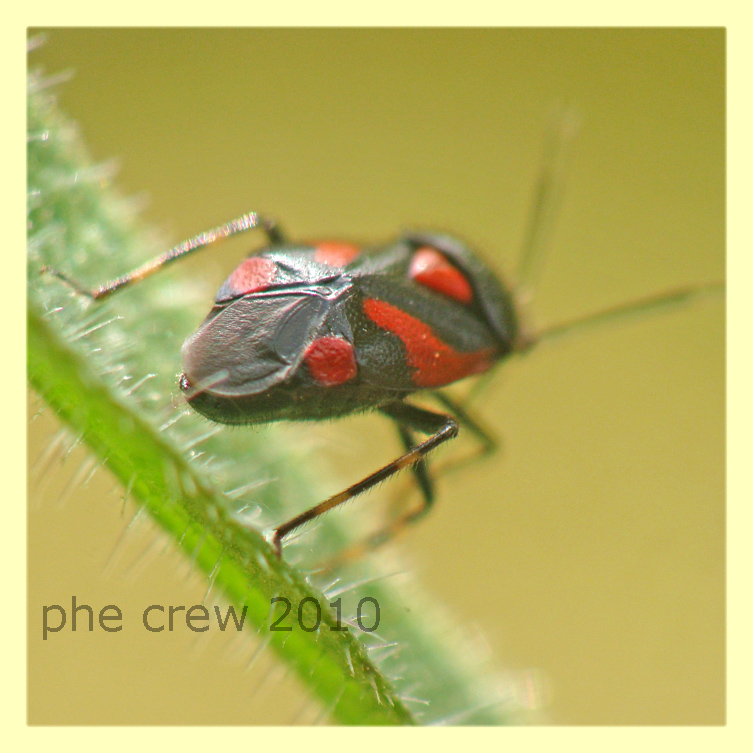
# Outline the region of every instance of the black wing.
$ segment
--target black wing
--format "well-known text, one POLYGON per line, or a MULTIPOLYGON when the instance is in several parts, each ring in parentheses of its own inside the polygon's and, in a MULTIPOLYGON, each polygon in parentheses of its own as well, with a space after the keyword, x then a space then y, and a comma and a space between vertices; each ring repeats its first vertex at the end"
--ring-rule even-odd
POLYGON ((216 307, 195 334, 184 342, 182 353, 185 374, 190 384, 199 390, 206 390, 215 395, 233 397, 257 394, 284 381, 299 364, 312 333, 318 331, 333 303, 312 289, 299 288, 294 290, 259 293, 241 298, 224 307, 216 307))

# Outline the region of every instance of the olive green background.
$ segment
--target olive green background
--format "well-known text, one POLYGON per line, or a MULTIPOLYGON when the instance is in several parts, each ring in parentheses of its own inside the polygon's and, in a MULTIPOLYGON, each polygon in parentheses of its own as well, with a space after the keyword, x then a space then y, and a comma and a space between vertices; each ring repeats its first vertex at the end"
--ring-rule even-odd
MULTIPOLYGON (((133 30, 51 30, 47 45, 30 59, 51 73, 73 67, 76 76, 59 90, 60 105, 78 123, 95 159, 118 158, 122 191, 148 195, 145 217, 173 242, 251 209, 275 215, 293 238, 335 236, 369 242, 388 239, 407 226, 449 230, 470 241, 499 270, 514 270, 541 158, 544 127, 558 103, 572 103, 583 118, 546 264, 531 307, 542 327, 675 286, 724 278, 724 34, 722 30, 133 30)), ((724 570, 724 302, 720 296, 678 311, 584 333, 501 367, 475 406, 504 442, 503 452, 440 481, 437 510, 403 538, 403 549, 425 585, 460 623, 484 636, 496 664, 535 684, 546 722, 587 724, 721 724, 725 719, 724 570)), ((79 489, 84 452, 76 448, 65 463, 31 477, 29 524, 29 720, 33 723, 307 723, 318 711, 265 653, 247 670, 250 641, 218 634, 146 633, 138 617, 148 603, 189 605, 201 602, 207 585, 140 519, 123 535, 133 511, 122 513, 113 480, 101 472, 79 489), (126 615, 122 633, 63 632, 41 641, 41 606, 70 603, 71 595, 97 608, 116 603, 126 615)), ((363 476, 399 451, 392 429, 376 415, 286 428, 292 440, 317 448, 312 462, 338 470, 326 480, 332 491, 363 476)), ((213 292, 254 239, 187 260, 185 270, 207 283, 206 307, 213 292)), ((39 457, 57 429, 46 412, 30 423, 30 463, 39 457)), ((396 482, 367 497, 369 505, 391 499, 403 484, 396 482)), ((472 447, 463 436, 441 456, 472 447)))

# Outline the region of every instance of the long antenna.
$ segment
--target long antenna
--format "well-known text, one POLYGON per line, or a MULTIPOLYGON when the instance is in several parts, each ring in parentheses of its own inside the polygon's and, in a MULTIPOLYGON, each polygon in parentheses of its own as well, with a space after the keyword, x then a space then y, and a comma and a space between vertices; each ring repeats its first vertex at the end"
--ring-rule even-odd
POLYGON ((517 268, 515 280, 519 294, 525 295, 535 284, 543 265, 549 246, 549 239, 562 196, 569 148, 579 130, 580 118, 573 108, 559 110, 552 116, 545 139, 543 163, 538 178, 517 268))
POLYGON ((516 346, 516 351, 524 351, 543 342, 551 342, 576 333, 606 324, 636 318, 661 309, 674 309, 686 305, 706 296, 723 294, 725 290, 725 282, 718 281, 710 283, 680 288, 605 309, 586 316, 553 326, 527 336, 523 336, 516 346))

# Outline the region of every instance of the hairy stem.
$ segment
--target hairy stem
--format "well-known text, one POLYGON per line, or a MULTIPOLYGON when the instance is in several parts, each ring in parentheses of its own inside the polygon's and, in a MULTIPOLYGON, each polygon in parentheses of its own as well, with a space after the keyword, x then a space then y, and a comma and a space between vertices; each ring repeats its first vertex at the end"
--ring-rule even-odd
MULTIPOLYGON (((42 268, 49 265, 83 285, 92 287, 143 262, 157 251, 154 242, 138 228, 131 206, 113 193, 106 168, 90 164, 73 126, 60 115, 44 78, 30 76, 28 167, 29 208, 28 375, 31 384, 108 470, 118 478, 129 493, 238 609, 247 608, 247 624, 289 664, 337 722, 349 724, 410 724, 418 722, 497 723, 510 720, 518 710, 512 690, 469 660, 468 649, 454 637, 449 641, 444 621, 419 616, 433 613, 422 595, 398 587, 377 564, 357 562, 337 573, 338 588, 328 579, 305 573, 288 563, 301 559, 307 547, 290 545, 282 562, 258 530, 317 501, 317 492, 295 452, 275 439, 274 431, 249 432, 226 430, 192 414, 179 399, 175 385, 180 343, 197 323, 195 287, 167 272, 94 304, 42 268), (336 630, 336 615, 327 602, 343 597, 343 616, 353 615, 364 593, 380 604, 379 633, 336 630), (322 621, 311 633, 298 626, 294 610, 278 625, 290 631, 269 631, 282 611, 273 609, 275 597, 287 599, 294 607, 306 600, 305 624, 315 624, 318 602, 322 621), (405 609, 408 600, 422 609, 405 609)), ((343 536, 335 521, 326 521, 316 533, 325 546, 336 546, 343 536)))

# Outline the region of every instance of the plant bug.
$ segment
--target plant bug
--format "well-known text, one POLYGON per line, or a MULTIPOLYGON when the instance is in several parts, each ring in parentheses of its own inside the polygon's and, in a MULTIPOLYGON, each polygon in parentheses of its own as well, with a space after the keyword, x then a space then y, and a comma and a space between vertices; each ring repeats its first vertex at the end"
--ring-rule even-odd
POLYGON ((129 273, 87 291, 55 269, 44 268, 90 299, 99 300, 192 252, 231 235, 261 226, 270 245, 246 258, 222 284, 209 315, 182 347, 183 371, 178 384, 190 406, 212 421, 227 424, 257 424, 283 420, 320 420, 376 409, 395 422, 405 450, 400 457, 353 485, 273 529, 272 542, 280 556, 283 539, 298 528, 408 467, 413 469, 424 503, 385 530, 383 536, 427 513, 435 497, 425 458, 432 450, 458 434, 460 424, 468 427, 491 451, 495 442, 463 408, 437 389, 488 370, 511 354, 525 351, 541 340, 560 336, 575 329, 659 307, 679 304, 720 285, 684 288, 620 306, 531 335, 519 323, 518 304, 513 293, 466 244, 448 235, 410 231, 387 245, 366 249, 342 242, 299 244, 288 242, 275 222, 250 212, 226 224, 193 237, 129 273), (405 399, 424 390, 434 391, 449 412, 439 413, 413 405, 405 399), (414 432, 428 437, 417 443, 414 432))
POLYGON ((723 283, 684 287, 621 305, 535 333, 527 331, 520 316, 525 293, 541 263, 545 245, 543 238, 556 204, 566 146, 577 128, 573 117, 564 117, 549 135, 546 160, 538 184, 515 286, 506 285, 468 245, 453 236, 431 232, 408 232, 386 245, 366 248, 339 241, 295 243, 288 240, 275 221, 252 212, 186 240, 136 269, 88 291, 54 268, 43 268, 88 298, 97 301, 218 240, 256 228, 264 229, 269 245, 252 253, 225 280, 207 317, 182 346, 183 371, 178 383, 188 404, 211 421, 239 426, 286 420, 323 420, 376 409, 396 424, 405 451, 398 458, 349 487, 276 527, 270 539, 280 557, 284 538, 317 517, 355 497, 406 468, 411 468, 422 495, 421 507, 403 515, 367 541, 375 546, 427 513, 435 498, 425 456, 466 427, 482 442, 482 453, 493 451, 497 443, 463 407, 439 389, 457 381, 487 372, 506 358, 529 350, 533 345, 591 326, 688 301, 702 294, 723 289, 723 283), (413 393, 431 391, 448 412, 431 411, 406 401, 413 393), (416 432, 428 438, 418 443, 416 432))

